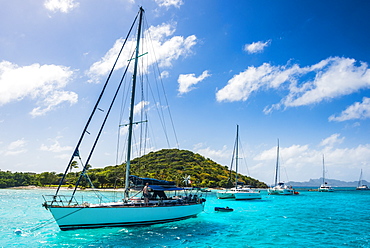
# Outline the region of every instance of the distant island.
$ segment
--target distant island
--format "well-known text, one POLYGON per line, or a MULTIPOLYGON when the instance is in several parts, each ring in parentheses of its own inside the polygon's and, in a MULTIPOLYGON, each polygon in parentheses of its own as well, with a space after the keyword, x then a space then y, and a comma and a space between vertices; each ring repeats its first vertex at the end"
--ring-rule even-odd
MULTIPOLYGON (((304 182, 300 182, 290 181, 286 184, 288 184, 294 187, 310 187, 315 188, 313 187, 318 187, 322 184, 323 180, 324 179, 321 178, 317 179, 309 179, 311 180, 304 182)), ((326 182, 333 187, 357 187, 358 185, 358 181, 347 182, 334 179, 325 179, 326 182)), ((363 180, 363 184, 368 185, 370 185, 370 183, 365 180, 363 180)))

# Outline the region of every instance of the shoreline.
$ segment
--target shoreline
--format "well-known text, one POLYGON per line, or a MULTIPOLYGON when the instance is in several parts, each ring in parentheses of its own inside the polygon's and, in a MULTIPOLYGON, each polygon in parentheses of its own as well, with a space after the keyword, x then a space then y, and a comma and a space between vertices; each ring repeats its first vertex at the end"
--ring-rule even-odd
MULTIPOLYGON (((29 186, 22 186, 3 188, 4 189, 23 189, 30 190, 34 189, 41 190, 55 190, 59 187, 55 186, 50 186, 52 187, 44 186, 37 186, 31 185, 29 186)), ((79 188, 76 190, 81 191, 90 191, 94 190, 101 191, 124 191, 124 188, 119 188, 115 189, 111 188, 100 189, 94 188, 89 188, 83 189, 79 188)), ((73 188, 63 187, 61 187, 60 190, 73 190, 73 188)))

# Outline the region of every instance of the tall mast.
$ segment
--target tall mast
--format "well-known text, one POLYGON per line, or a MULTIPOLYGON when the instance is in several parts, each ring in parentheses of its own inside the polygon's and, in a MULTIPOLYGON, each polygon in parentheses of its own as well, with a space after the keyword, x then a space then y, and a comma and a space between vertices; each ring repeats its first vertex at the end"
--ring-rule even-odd
POLYGON ((358 186, 359 188, 362 184, 362 170, 361 168, 360 176, 358 184, 358 186))
POLYGON ((237 125, 236 141, 236 183, 235 187, 237 188, 238 184, 238 146, 239 136, 238 138, 239 134, 238 136, 239 130, 239 126, 237 125))
POLYGON ((136 87, 137 71, 138 63, 139 51, 140 39, 142 24, 142 19, 144 10, 141 6, 140 8, 140 12, 138 28, 137 39, 136 49, 135 60, 133 77, 132 88, 131 100, 130 109, 129 121, 128 136, 128 142, 126 166, 125 188, 125 197, 128 198, 129 196, 129 179, 130 169, 131 151, 132 137, 134 108, 135 100, 135 93, 136 87))
POLYGON ((323 186, 325 183, 325 171, 324 158, 324 154, 323 156, 323 186))
POLYGON ((279 170, 279 139, 276 141, 278 141, 277 146, 277 156, 276 165, 275 180, 275 185, 276 187, 278 178, 279 170))

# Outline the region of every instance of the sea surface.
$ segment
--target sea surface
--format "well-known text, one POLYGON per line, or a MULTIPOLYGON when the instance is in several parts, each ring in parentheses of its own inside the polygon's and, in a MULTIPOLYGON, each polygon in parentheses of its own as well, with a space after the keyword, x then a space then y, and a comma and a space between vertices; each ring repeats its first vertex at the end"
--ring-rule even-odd
MULTIPOLYGON (((61 231, 53 220, 51 214, 41 206, 43 202, 42 195, 54 194, 54 190, 0 189, 0 247, 136 247, 174 247, 178 248, 187 247, 303 247, 370 247, 370 191, 357 191, 348 188, 329 193, 302 190, 299 195, 291 196, 271 196, 262 190, 262 199, 248 201, 220 200, 216 198, 215 192, 208 193, 204 211, 198 217, 171 223, 140 227, 88 229, 83 230, 61 231), (213 207, 227 207, 233 208, 234 212, 215 212, 213 207), (15 229, 20 229, 23 233, 15 234, 15 229)), ((108 198, 113 196, 113 192, 104 192, 108 198)), ((87 191, 84 198, 88 199, 92 193, 87 191)))

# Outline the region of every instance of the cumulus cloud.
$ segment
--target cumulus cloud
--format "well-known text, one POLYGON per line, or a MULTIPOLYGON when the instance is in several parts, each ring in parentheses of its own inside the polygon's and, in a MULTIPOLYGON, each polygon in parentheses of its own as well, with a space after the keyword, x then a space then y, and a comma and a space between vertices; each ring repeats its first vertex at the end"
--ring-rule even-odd
POLYGON ((245 101, 250 97, 251 93, 263 90, 278 89, 285 89, 289 92, 280 102, 266 107, 264 112, 268 113, 276 109, 309 105, 318 103, 325 100, 331 100, 341 96, 351 94, 361 89, 370 88, 370 74, 368 64, 364 62, 358 62, 354 59, 338 57, 331 57, 311 66, 301 67, 297 64, 281 66, 272 66, 268 62, 258 67, 249 67, 244 71, 236 75, 228 81, 227 85, 216 93, 216 98, 218 102, 227 101, 245 101))
MULTIPOLYGON (((350 175, 356 179, 361 168, 369 166, 370 152, 370 145, 361 145, 351 148, 336 148, 334 144, 339 144, 344 138, 340 139, 336 139, 337 134, 321 141, 322 149, 315 149, 307 145, 292 145, 288 147, 284 147, 280 146, 280 154, 281 174, 281 181, 306 181, 311 178, 320 178, 322 174, 322 157, 325 153, 325 165, 329 173, 327 175, 329 179, 335 173, 335 179, 343 180, 350 175)), ((254 165, 249 167, 253 176, 268 183, 273 183, 274 177, 273 171, 276 161, 276 146, 260 152, 253 157, 254 165), (266 175, 266 171, 271 171, 270 175, 266 175)))
POLYGON ((56 107, 64 102, 68 102, 71 104, 77 103, 77 93, 65 91, 61 90, 68 84, 74 72, 68 67, 53 65, 45 65, 33 64, 29 66, 25 66, 21 67, 8 61, 2 61, 0 64, 0 106, 15 101, 20 101, 27 97, 37 101, 38 107, 32 110, 31 115, 36 116, 42 115, 56 108, 56 107))
POLYGON ((183 5, 183 1, 181 0, 155 0, 155 1, 160 7, 164 7, 169 8, 171 6, 173 6, 177 8, 180 8, 181 5, 183 5))
POLYGON ((265 47, 266 47, 271 44, 271 40, 269 40, 265 42, 260 41, 251 43, 252 44, 247 44, 244 46, 244 50, 249 53, 251 54, 255 53, 259 53, 263 51, 265 47))
POLYGON ((231 102, 236 101, 245 101, 249 98, 252 93, 261 89, 277 88, 284 83, 288 81, 294 81, 293 77, 301 72, 300 68, 295 65, 289 68, 286 66, 273 66, 267 63, 265 63, 259 67, 255 67, 253 66, 249 67, 244 71, 236 75, 228 81, 227 85, 216 93, 216 98, 218 102, 227 101, 231 102))
POLYGON ((292 83, 289 95, 283 100, 283 104, 288 107, 309 105, 310 104, 318 103, 324 100, 330 100, 337 97, 350 94, 359 90, 359 89, 370 88, 370 74, 367 63, 361 62, 359 66, 356 65, 356 60, 347 58, 333 57, 335 58, 329 58, 313 66, 306 68, 307 73, 312 72, 316 73, 314 80, 305 83, 300 87, 292 83))
POLYGON ((67 13, 76 8, 79 6, 79 3, 74 1, 75 0, 46 0, 44 3, 44 7, 49 10, 54 12, 58 12, 67 13))
POLYGON ((193 86, 204 80, 206 78, 210 76, 211 76, 206 69, 199 77, 194 76, 196 75, 194 74, 180 74, 178 79, 179 87, 178 92, 179 90, 179 94, 183 94, 188 92, 194 89, 194 87, 193 86))
POLYGON ((352 105, 350 106, 346 109, 338 116, 333 115, 329 117, 329 121, 338 121, 338 122, 355 119, 365 119, 370 118, 370 98, 364 97, 362 101, 363 102, 356 102, 352 105))
MULTIPOLYGON (((160 68, 171 67, 173 62, 181 56, 186 56, 190 54, 192 48, 196 43, 197 39, 196 36, 192 35, 185 38, 181 36, 172 36, 175 31, 174 25, 168 24, 163 24, 161 25, 149 27, 145 32, 144 37, 151 37, 151 42, 145 42, 142 49, 143 53, 149 52, 145 55, 143 57, 147 62, 148 67, 157 62, 160 68)), ((115 43, 111 49, 98 61, 94 63, 86 73, 90 78, 90 82, 99 82, 100 77, 107 74, 111 69, 125 39, 119 38, 115 43)), ((125 67, 127 64, 127 60, 133 53, 128 49, 124 49, 115 69, 119 69, 125 67)), ((127 48, 135 47, 134 40, 130 39, 126 45, 127 48)), ((147 68, 143 68, 144 72, 146 72, 147 68)))

